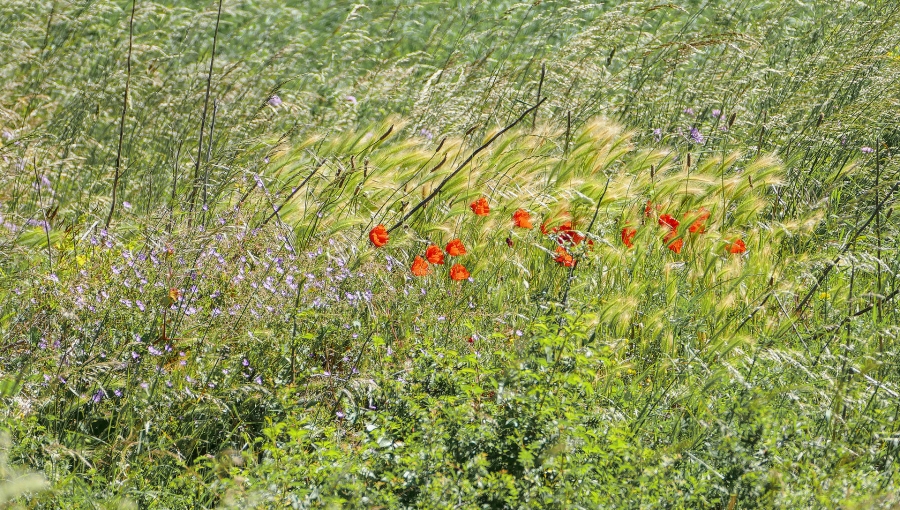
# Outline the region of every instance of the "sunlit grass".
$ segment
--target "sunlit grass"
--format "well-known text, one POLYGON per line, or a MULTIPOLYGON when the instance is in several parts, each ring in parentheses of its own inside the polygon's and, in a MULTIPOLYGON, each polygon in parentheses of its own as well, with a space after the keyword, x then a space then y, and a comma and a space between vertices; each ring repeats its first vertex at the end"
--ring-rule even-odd
POLYGON ((897 188, 897 5, 714 2, 701 8, 638 3, 352 4, 224 3, 212 76, 208 76, 217 4, 136 2, 133 62, 127 77, 128 2, 9 2, 0 5, 0 421, 13 440, 0 459, 0 495, 27 507, 443 507, 887 507, 897 504, 897 220, 893 210, 897 188), (123 162, 114 208, 111 203, 116 156, 123 162), (211 93, 203 140, 198 138, 207 85, 211 93), (126 76, 130 84, 124 124, 120 124, 126 76))

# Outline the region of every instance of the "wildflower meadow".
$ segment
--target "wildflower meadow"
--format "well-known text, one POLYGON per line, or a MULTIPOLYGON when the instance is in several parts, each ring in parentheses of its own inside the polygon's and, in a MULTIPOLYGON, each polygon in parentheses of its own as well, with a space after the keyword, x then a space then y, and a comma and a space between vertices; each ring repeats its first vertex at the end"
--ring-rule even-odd
POLYGON ((0 3, 0 507, 18 509, 387 508, 900 508, 900 270, 898 200, 900 176, 900 4, 892 0, 809 2, 722 0, 674 2, 545 0, 541 1, 5 0, 0 3))

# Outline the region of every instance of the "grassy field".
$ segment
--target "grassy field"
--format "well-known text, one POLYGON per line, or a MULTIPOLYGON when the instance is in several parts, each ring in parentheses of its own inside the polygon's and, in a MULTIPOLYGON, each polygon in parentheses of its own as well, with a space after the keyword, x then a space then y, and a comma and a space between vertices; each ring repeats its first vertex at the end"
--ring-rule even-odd
POLYGON ((891 0, 804 2, 729 0, 656 2, 498 1, 6 0, 0 3, 0 508, 900 508, 900 319, 897 199, 900 176, 900 4, 891 0))

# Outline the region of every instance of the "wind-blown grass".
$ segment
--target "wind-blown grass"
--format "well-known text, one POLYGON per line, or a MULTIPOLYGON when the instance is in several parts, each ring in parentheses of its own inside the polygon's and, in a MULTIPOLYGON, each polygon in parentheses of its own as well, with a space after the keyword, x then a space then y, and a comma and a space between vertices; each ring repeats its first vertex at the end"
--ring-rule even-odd
POLYGON ((50 488, 15 497, 25 507, 447 507, 889 507, 897 503, 897 220, 897 8, 890 2, 816 4, 714 2, 692 7, 625 2, 338 4, 224 3, 210 75, 216 4, 136 2, 131 76, 126 78, 131 2, 9 2, 0 5, 0 423, 11 434, 10 463, 42 474, 50 488), (431 245, 445 248, 454 239, 467 249, 417 278, 409 268, 431 245), (122 125, 121 172, 112 222, 106 229, 122 125), (387 245, 374 247, 368 233, 378 224, 390 230, 387 245), (527 210, 534 227, 516 227, 512 215, 527 210), (472 277, 451 280, 453 265, 463 264, 472 277), (483 197, 491 212, 478 216, 470 205, 483 197))

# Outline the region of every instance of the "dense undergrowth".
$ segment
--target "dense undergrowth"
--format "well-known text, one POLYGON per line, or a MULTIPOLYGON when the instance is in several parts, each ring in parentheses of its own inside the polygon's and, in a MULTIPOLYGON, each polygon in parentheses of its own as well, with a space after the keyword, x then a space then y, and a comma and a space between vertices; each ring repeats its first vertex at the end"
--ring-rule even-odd
POLYGON ((306 2, 295 8, 268 2, 145 2, 13 0, 0 5, 0 504, 28 508, 254 508, 291 507, 640 508, 894 507, 898 501, 898 223, 893 210, 898 189, 900 8, 892 2, 783 3, 727 1, 677 4, 550 2, 306 2))

